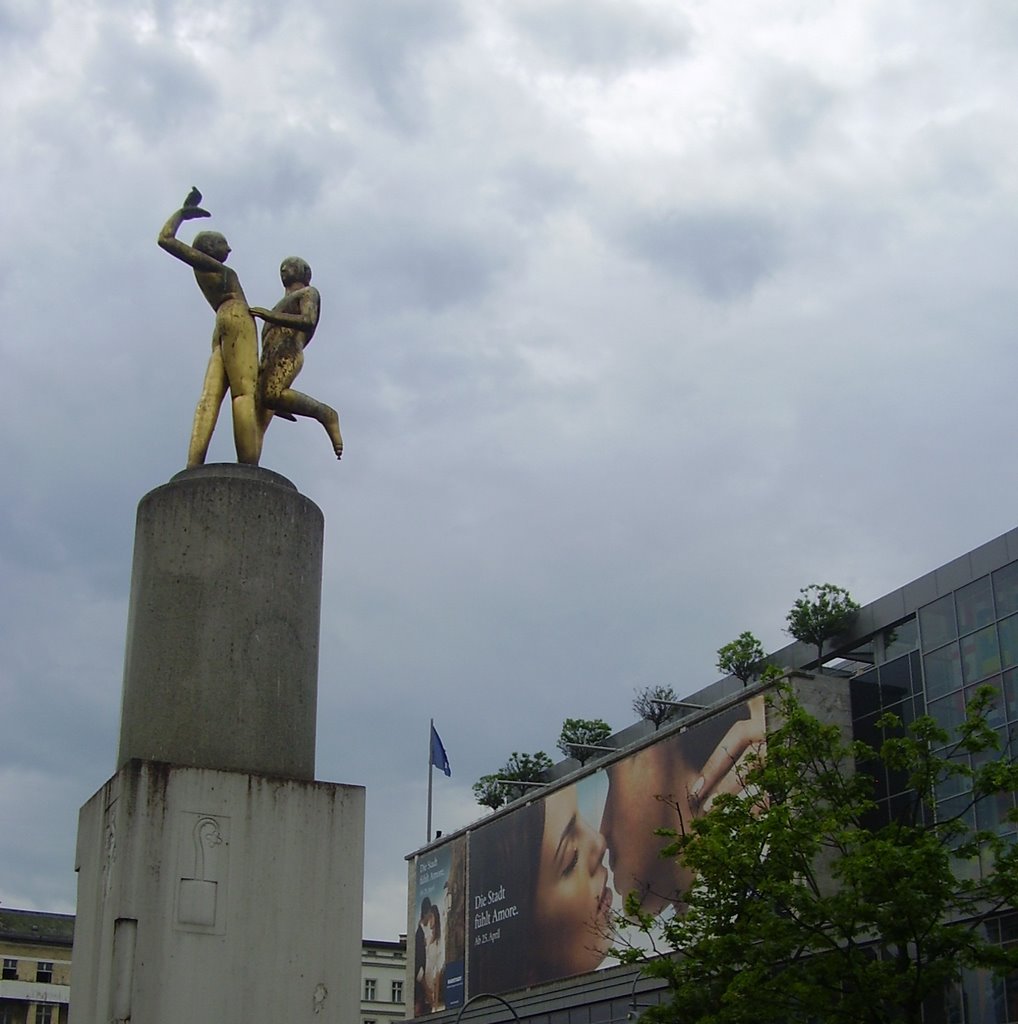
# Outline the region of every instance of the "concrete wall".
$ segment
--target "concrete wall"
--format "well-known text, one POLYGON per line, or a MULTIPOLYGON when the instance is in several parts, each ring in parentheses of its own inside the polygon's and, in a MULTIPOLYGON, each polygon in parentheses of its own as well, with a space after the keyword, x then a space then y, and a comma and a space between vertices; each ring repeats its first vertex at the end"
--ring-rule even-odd
POLYGON ((76 865, 79 874, 72 1003, 76 1024, 99 1024, 130 1019, 148 1024, 179 1024, 183 1021, 234 1021, 261 1024, 332 1021, 353 1024, 359 1019, 364 799, 363 788, 134 761, 112 778, 81 810, 76 865))
POLYGON ((314 770, 323 524, 322 512, 281 475, 251 466, 215 464, 185 471, 141 499, 138 511, 128 619, 118 768, 135 759, 313 780, 314 770))

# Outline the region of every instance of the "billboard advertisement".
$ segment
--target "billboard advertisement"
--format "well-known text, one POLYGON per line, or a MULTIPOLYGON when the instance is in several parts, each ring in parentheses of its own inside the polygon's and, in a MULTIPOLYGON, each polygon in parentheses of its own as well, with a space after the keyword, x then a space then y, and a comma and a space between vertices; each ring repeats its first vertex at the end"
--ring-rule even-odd
MULTIPOLYGON (((647 941, 641 932, 617 927, 627 894, 636 892, 642 911, 662 921, 684 909, 680 898, 692 880, 682 864, 659 855, 665 841, 655 829, 677 829, 708 810, 716 795, 742 791, 741 762, 749 752, 761 750, 765 741, 764 697, 754 696, 680 730, 671 732, 602 767, 488 821, 482 821, 468 831, 465 919, 467 996, 483 992, 501 993, 552 980, 587 973, 616 962, 609 955, 610 948, 647 941)), ((446 846, 418 856, 418 877, 421 863, 445 855, 446 846)), ((419 887, 414 910, 423 902, 419 887)))
POLYGON ((459 837, 446 845, 418 856, 415 867, 415 899, 412 910, 417 916, 416 922, 411 921, 413 936, 413 995, 414 1017, 462 1005, 465 997, 465 938, 466 906, 465 837, 459 837))

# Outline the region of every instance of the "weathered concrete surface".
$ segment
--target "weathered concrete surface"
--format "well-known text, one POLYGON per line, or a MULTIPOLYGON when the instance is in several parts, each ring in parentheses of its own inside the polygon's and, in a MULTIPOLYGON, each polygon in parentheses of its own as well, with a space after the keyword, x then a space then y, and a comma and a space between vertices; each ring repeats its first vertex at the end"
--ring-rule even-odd
POLYGON ((136 759, 312 780, 314 772, 323 518, 320 509, 280 475, 250 465, 216 464, 183 471, 141 499, 138 510, 127 634, 118 768, 136 759))
POLYGON ((118 772, 81 810, 77 843, 78 898, 73 960, 72 1013, 78 1024, 101 1024, 129 1019, 147 1024, 179 1024, 186 1021, 235 1021, 251 1024, 293 1022, 354 1024, 359 1018, 360 950, 362 921, 364 794, 363 788, 133 761, 118 772))

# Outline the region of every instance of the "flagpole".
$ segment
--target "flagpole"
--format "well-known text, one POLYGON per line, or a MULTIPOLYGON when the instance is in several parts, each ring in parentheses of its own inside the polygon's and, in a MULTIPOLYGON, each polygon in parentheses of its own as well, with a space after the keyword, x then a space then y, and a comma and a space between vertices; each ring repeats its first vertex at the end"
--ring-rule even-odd
POLYGON ((432 737, 434 728, 433 717, 430 721, 428 745, 428 787, 427 810, 427 842, 430 843, 432 838, 432 796, 433 774, 432 737))

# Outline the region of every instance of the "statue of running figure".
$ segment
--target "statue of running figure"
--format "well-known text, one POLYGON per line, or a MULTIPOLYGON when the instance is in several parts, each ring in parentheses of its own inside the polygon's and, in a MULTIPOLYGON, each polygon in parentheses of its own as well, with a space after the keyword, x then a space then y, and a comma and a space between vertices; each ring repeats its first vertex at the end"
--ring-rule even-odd
POLYGON ((334 409, 290 387, 303 365, 303 350, 311 342, 318 323, 320 311, 320 293, 310 283, 312 274, 309 264, 299 257, 288 257, 281 263, 280 274, 285 293, 271 311, 261 307, 252 307, 250 313, 264 321, 261 338, 262 348, 258 380, 258 450, 273 414, 292 420, 297 416, 313 418, 322 424, 328 434, 337 458, 342 458, 343 444, 338 414, 334 409))

